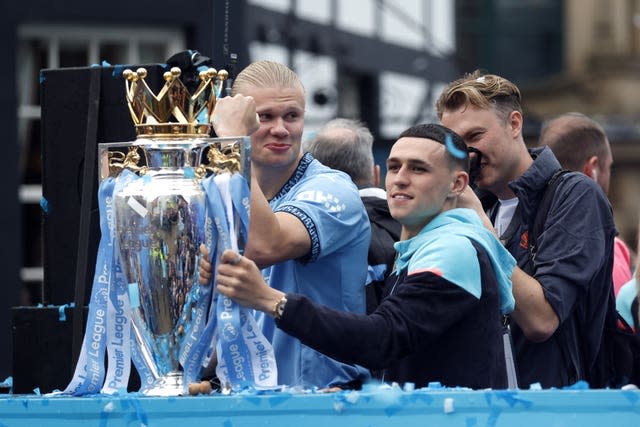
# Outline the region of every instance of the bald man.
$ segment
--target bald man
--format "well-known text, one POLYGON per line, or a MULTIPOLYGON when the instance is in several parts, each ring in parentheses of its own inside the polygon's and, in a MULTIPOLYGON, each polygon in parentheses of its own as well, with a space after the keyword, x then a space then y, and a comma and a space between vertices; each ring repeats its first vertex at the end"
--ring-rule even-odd
MULTIPOLYGON (((563 168, 584 173, 596 182, 604 192, 608 194, 610 183, 611 169, 613 162, 610 144, 602 127, 595 121, 584 114, 572 112, 560 115, 547 123, 543 129, 540 137, 539 144, 548 146, 553 152, 563 168)), ((613 277, 614 293, 617 297, 620 287, 631 279, 631 268, 630 251, 624 242, 620 238, 614 237, 614 256, 613 277)))

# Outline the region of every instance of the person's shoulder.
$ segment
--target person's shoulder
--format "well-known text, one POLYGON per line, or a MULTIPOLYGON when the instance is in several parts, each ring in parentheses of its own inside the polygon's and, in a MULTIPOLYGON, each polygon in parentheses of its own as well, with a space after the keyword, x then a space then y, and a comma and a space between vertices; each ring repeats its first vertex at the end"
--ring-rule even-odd
POLYGON ((606 196, 597 183, 597 182, 581 172, 573 171, 569 171, 560 177, 561 181, 558 185, 555 196, 555 199, 559 200, 564 203, 572 201, 579 198, 584 199, 593 199, 608 203, 606 196))
POLYGON ((431 273, 465 290, 477 298, 481 297, 480 266, 477 252, 470 239, 464 236, 453 234, 448 235, 430 241, 416 250, 409 263, 407 272, 409 276, 431 273))
POLYGON ((585 227, 589 224, 611 230, 615 229, 612 210, 609 200, 596 181, 580 172, 569 172, 564 175, 556 190, 549 209, 549 216, 555 218, 554 221, 560 221, 569 228, 578 227, 585 227))
POLYGON ((352 182, 348 174, 342 171, 335 169, 329 167, 321 163, 315 158, 310 164, 308 170, 310 176, 318 178, 321 177, 327 177, 331 179, 338 179, 347 181, 352 182))
POLYGON ((560 178, 560 186, 571 187, 581 187, 587 189, 595 189, 599 188, 597 183, 592 179, 583 173, 578 171, 574 171, 564 170, 560 178))
POLYGON ((308 189, 314 189, 328 191, 333 194, 342 194, 343 196, 356 197, 360 199, 357 188, 348 175, 341 171, 330 168, 315 160, 309 166, 304 177, 299 183, 300 187, 308 189))
POLYGON ((476 250, 469 238, 455 234, 446 234, 434 239, 430 239, 420 246, 415 252, 412 258, 412 263, 421 264, 425 261, 440 264, 454 263, 456 265, 465 265, 464 263, 470 260, 477 260, 477 255, 476 250))

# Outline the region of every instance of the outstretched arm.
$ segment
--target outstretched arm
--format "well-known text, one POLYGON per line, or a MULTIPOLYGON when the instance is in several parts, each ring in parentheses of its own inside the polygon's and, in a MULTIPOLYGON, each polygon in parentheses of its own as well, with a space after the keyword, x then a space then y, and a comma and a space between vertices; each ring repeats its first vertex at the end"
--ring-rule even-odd
MULTIPOLYGON (((331 309, 314 303, 300 294, 287 294, 287 302, 281 319, 275 321, 279 328, 320 352, 342 362, 359 364, 372 369, 384 368, 414 351, 423 350, 456 324, 464 316, 479 303, 478 299, 463 289, 430 272, 413 275, 393 296, 388 298, 370 315, 355 314, 331 309)), ((218 267, 217 289, 240 304, 274 315, 276 305, 286 294, 268 287, 256 266, 252 261, 231 251, 225 251, 222 257, 223 264, 218 267)))
MULTIPOLYGON (((224 295, 231 298, 241 305, 261 311, 269 315, 273 316, 275 306, 286 294, 268 286, 256 264, 246 257, 240 255, 233 251, 225 250, 221 257, 221 262, 218 267, 217 276, 217 289, 224 295)), ((201 263, 200 274, 210 280, 211 274, 209 269, 201 263)))

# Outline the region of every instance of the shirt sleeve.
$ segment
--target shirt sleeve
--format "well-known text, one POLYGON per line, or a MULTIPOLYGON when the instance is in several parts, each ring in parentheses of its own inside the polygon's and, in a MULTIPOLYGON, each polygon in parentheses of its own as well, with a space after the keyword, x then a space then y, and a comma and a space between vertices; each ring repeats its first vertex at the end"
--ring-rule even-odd
POLYGON ((427 348, 478 304, 479 300, 460 287, 430 272, 411 275, 400 285, 392 296, 386 298, 371 315, 361 315, 333 310, 313 303, 303 295, 291 294, 286 295, 288 300, 283 317, 276 322, 279 328, 297 338, 306 345, 339 361, 361 365, 370 369, 381 369, 413 352, 427 348))
POLYGON ((541 283, 546 298, 557 314, 561 323, 571 315, 579 295, 587 291, 591 282, 605 267, 605 263, 610 262, 610 251, 615 227, 609 203, 595 183, 583 178, 574 178, 559 187, 546 219, 545 228, 538 238, 535 278, 541 283))
POLYGON ((362 238, 370 239, 370 228, 365 209, 356 188, 346 174, 329 172, 314 176, 300 183, 293 191, 292 197, 277 208, 274 212, 286 212, 297 217, 306 228, 311 239, 311 249, 309 254, 300 260, 304 262, 313 262, 319 257, 338 250, 347 245, 352 243, 353 239, 362 238))

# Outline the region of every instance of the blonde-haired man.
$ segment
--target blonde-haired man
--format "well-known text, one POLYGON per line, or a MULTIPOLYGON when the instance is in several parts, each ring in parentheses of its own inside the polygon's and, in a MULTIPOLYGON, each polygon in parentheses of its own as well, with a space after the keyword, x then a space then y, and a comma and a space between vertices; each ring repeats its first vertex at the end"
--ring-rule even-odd
MULTIPOLYGON (((218 136, 251 135, 252 180, 250 208, 251 212, 249 236, 244 254, 262 268, 263 277, 270 286, 281 291, 302 293, 314 301, 341 310, 362 314, 365 310, 364 286, 367 272, 367 255, 370 238, 370 228, 366 213, 355 186, 346 174, 324 166, 301 149, 305 107, 304 88, 297 75, 284 65, 269 61, 259 61, 249 65, 235 79, 231 96, 218 100, 212 121, 218 136)), ((276 328, 272 318, 261 315, 258 320, 264 334, 273 345, 277 362, 279 384, 325 387, 353 386, 369 376, 364 368, 338 362, 304 345, 298 340, 276 328)), ((200 278, 203 283, 209 280, 206 273, 200 278)))
MULTIPOLYGON (((520 387, 527 387, 533 383, 539 383, 544 387, 560 387, 585 379, 594 387, 608 385, 599 367, 603 330, 613 303, 611 278, 615 229, 610 205, 594 181, 579 173, 571 173, 561 177, 541 231, 537 236, 529 235, 542 197, 549 181, 561 167, 549 148, 528 150, 522 137, 523 115, 520 91, 516 85, 503 77, 475 72, 447 85, 437 102, 436 109, 442 123, 459 134, 468 146, 480 151, 480 158, 476 181, 479 189, 488 192, 492 199, 486 206, 485 222, 499 237, 519 263, 513 274, 513 291, 516 302, 512 327, 520 387)), ((474 193, 468 190, 466 202, 482 215, 484 211, 474 193)))

